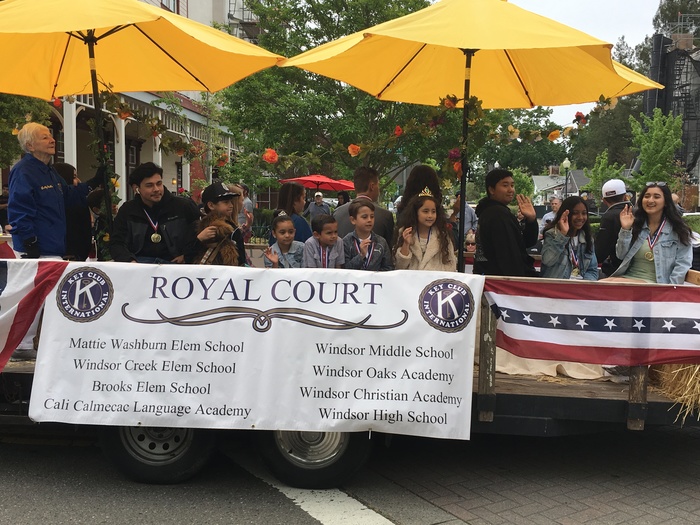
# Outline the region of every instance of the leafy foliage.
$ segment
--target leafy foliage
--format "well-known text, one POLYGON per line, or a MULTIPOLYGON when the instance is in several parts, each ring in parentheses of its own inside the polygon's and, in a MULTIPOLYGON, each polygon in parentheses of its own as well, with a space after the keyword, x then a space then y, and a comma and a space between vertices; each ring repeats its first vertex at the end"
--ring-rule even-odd
POLYGON ((598 155, 592 168, 583 170, 590 179, 589 183, 580 189, 592 192, 598 199, 602 199, 602 186, 609 180, 615 178, 621 178, 624 167, 616 163, 610 164, 607 149, 598 155))
MULTIPOLYGON (((334 178, 349 178, 356 167, 370 164, 384 174, 388 169, 437 158, 440 165, 449 150, 459 146, 461 131, 460 111, 448 112, 431 127, 424 124, 432 121, 440 110, 430 107, 381 101, 348 85, 294 68, 275 68, 257 74, 230 87, 224 93, 224 121, 235 134, 238 147, 242 150, 233 169, 249 183, 255 177, 254 185, 265 184, 265 176, 284 177, 304 175, 318 171, 334 178), (277 165, 261 165, 254 162, 266 148, 274 148, 281 156, 277 165), (353 157, 347 150, 349 144, 357 144, 361 151, 353 157)), ((262 31, 259 42, 263 47, 286 56, 291 56, 331 40, 426 7, 426 0, 372 0, 301 2, 286 0, 252 0, 247 6, 259 17, 262 31)), ((474 140, 482 136, 474 130, 474 140)), ((456 176, 454 170, 445 176, 456 176)))
POLYGON ((635 153, 632 149, 632 133, 630 123, 630 116, 640 115, 642 111, 642 95, 633 95, 623 98, 614 108, 604 112, 591 113, 590 120, 585 128, 580 131, 576 139, 571 146, 570 157, 579 168, 593 168, 598 156, 602 152, 607 152, 607 156, 610 162, 624 166, 630 166, 635 157, 635 153))
POLYGON ((39 99, 14 95, 0 94, 0 167, 8 167, 19 158, 21 151, 15 132, 26 123, 31 121, 49 125, 49 104, 45 101, 39 99))
MULTIPOLYGON (((668 35, 680 32, 677 26, 679 14, 696 14, 700 13, 700 0, 660 0, 658 9, 653 19, 653 26, 656 32, 668 35)), ((700 38, 700 25, 695 22, 688 28, 693 35, 695 39, 700 38)))
POLYGON ((492 165, 497 160, 502 167, 510 170, 518 169, 533 175, 546 174, 548 166, 560 164, 567 155, 565 142, 553 142, 542 136, 542 130, 553 130, 559 127, 550 120, 552 109, 538 107, 532 110, 497 110, 489 112, 485 117, 487 127, 492 130, 508 130, 510 126, 511 133, 492 133, 489 141, 483 145, 479 154, 483 165, 492 165), (517 137, 512 136, 517 132, 517 137))
POLYGON ((641 115, 641 122, 630 116, 630 122, 635 149, 639 152, 639 158, 641 162, 641 170, 634 178, 631 184, 634 190, 641 190, 645 183, 651 181, 665 181, 671 183, 677 168, 675 161, 675 153, 682 145, 682 129, 683 121, 682 116, 674 117, 670 114, 665 116, 660 109, 655 108, 652 119, 645 115, 641 115))

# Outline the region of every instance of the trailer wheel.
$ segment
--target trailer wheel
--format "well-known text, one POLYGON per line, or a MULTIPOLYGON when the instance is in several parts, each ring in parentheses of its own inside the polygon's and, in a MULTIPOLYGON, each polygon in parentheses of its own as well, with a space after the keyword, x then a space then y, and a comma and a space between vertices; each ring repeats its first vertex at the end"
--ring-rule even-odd
POLYGON ((212 455, 216 440, 214 433, 198 429, 159 427, 103 427, 100 438, 101 447, 104 452, 125 475, 134 480, 142 483, 165 484, 177 483, 189 479, 201 470, 212 455))
POLYGON ((281 481, 291 486, 301 488, 330 488, 340 485, 364 465, 372 449, 372 442, 366 433, 284 431, 263 432, 259 440, 259 449, 264 460, 274 475, 281 481))

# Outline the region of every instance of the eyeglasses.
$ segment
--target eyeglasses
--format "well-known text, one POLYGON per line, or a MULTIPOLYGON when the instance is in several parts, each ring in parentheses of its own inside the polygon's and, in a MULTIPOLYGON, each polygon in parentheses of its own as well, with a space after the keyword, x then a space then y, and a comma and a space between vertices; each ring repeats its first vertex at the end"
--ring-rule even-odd
POLYGON ((658 181, 660 182, 648 182, 646 183, 646 187, 652 187, 656 186, 661 187, 666 187, 667 185, 667 183, 663 181, 658 181))
POLYGON ((476 244, 477 243, 470 242, 466 242, 465 245, 468 246, 475 246, 476 244))

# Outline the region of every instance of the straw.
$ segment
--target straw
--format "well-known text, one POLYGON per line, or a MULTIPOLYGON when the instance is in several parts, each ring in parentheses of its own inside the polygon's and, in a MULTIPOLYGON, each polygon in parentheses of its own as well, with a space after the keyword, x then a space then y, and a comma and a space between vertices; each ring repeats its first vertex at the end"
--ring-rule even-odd
POLYGON ((674 402, 673 406, 680 405, 680 409, 675 421, 681 420, 681 426, 685 423, 686 418, 694 414, 699 422, 700 420, 700 365, 666 364, 657 369, 659 374, 660 381, 659 390, 674 402))

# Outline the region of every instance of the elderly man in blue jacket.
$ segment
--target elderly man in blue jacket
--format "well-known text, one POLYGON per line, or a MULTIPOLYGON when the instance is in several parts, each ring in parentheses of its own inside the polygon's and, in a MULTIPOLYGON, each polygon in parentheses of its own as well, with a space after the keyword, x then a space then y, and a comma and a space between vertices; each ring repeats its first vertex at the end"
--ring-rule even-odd
POLYGON ((86 197, 90 190, 90 186, 97 186, 96 177, 88 182, 70 186, 57 173, 50 164, 55 151, 55 141, 47 127, 37 123, 26 123, 19 132, 18 137, 20 145, 26 154, 10 171, 9 188, 8 219, 10 224, 14 250, 21 253, 23 258, 54 257, 63 257, 66 251, 66 206, 81 205, 87 206, 86 197))

